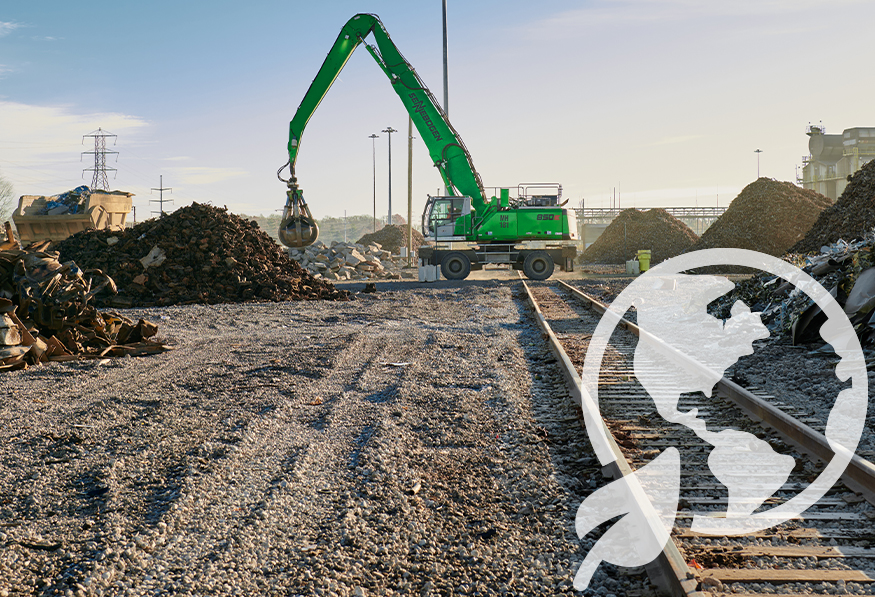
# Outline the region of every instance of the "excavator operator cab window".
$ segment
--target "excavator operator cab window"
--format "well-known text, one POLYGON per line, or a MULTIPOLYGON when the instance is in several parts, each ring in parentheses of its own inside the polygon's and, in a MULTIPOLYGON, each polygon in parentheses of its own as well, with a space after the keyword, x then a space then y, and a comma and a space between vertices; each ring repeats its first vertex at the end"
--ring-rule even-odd
POLYGON ((429 197, 429 201, 432 205, 428 219, 429 236, 451 236, 454 232, 454 227, 456 220, 467 213, 470 213, 470 198, 466 197, 429 197))
POLYGON ((454 222, 462 213, 464 198, 460 197, 447 197, 445 198, 436 198, 432 219, 438 221, 440 225, 454 222))

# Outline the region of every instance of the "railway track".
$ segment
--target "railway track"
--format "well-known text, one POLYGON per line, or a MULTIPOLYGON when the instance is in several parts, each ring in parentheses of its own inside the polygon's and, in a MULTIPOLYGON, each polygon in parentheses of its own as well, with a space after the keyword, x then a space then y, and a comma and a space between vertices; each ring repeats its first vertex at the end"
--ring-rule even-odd
MULTIPOLYGON (((669 448, 677 448, 681 461, 680 497, 671 538, 658 558, 646 568, 652 582, 674 595, 738 594, 743 595, 875 594, 875 465, 854 455, 841 480, 811 507, 787 521, 767 529, 739 536, 693 532, 692 523, 695 517, 712 518, 726 512, 729 501, 728 488, 715 477, 706 460, 713 449, 687 426, 670 423, 661 417, 652 398, 635 377, 632 359, 640 332, 634 323, 623 321, 612 334, 599 374, 598 410, 618 459, 602 471, 616 479, 639 469, 669 448)), ((734 429, 754 435, 776 453, 794 457, 795 465, 787 480, 754 512, 762 512, 786 503, 816 479, 834 453, 825 437, 806 425, 813 422, 788 402, 753 388, 743 388, 724 378, 709 398, 700 393, 681 395, 678 410, 698 409, 699 416, 707 420, 709 429, 734 429)), ((587 397, 582 395, 579 375, 590 340, 606 306, 563 282, 534 284, 522 282, 564 374, 572 399, 583 405, 581 423, 586 417, 587 397)))

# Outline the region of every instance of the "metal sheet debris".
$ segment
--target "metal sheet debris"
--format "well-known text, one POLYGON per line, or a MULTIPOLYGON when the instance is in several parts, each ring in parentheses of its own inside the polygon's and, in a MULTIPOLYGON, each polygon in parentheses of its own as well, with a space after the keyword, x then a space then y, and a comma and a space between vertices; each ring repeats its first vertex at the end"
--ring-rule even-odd
POLYGON ((169 349, 163 344, 149 339, 157 334, 158 326, 141 319, 137 323, 115 312, 99 312, 91 303, 93 298, 101 292, 116 293, 114 280, 98 269, 81 270, 73 261, 60 263, 57 253, 48 251, 48 242, 35 243, 24 249, 7 241, 0 253, 0 371, 10 371, 45 362, 120 356, 137 356, 156 353, 169 349))
MULTIPOLYGON (((867 353, 867 360, 875 345, 875 229, 864 234, 862 239, 850 243, 841 239, 821 248, 820 254, 804 256, 790 255, 785 257, 810 275, 832 294, 844 309, 867 353)), ((818 307, 800 290, 770 274, 760 274, 737 284, 736 289, 711 304, 710 311, 714 316, 724 318, 729 317, 729 310, 736 300, 743 300, 753 311, 760 312, 764 323, 775 339, 790 338, 794 344, 823 341, 819 335, 820 324, 826 319, 818 307)))

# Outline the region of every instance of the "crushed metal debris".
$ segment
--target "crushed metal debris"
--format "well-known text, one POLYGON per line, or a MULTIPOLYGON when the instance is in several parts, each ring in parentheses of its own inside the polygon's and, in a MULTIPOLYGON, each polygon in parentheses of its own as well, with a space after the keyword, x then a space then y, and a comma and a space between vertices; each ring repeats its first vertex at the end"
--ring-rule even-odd
MULTIPOLYGON (((388 251, 392 254, 400 254, 400 249, 408 246, 408 234, 407 225, 398 225, 394 224, 385 226, 381 229, 373 233, 366 234, 359 239, 355 244, 366 245, 377 244, 384 250, 388 251)), ((412 231, 413 242, 412 245, 415 254, 421 246, 433 243, 426 243, 424 236, 414 227, 412 231)))
POLYGON ((91 230, 74 235, 55 245, 64 260, 72 259, 84 267, 101 269, 118 283, 118 295, 96 297, 97 304, 113 307, 144 307, 199 303, 208 304, 260 301, 311 300, 349 300, 349 292, 338 289, 327 281, 315 278, 294 261, 253 221, 248 221, 221 208, 194 203, 159 219, 150 219, 122 232, 91 230))
MULTIPOLYGON (((831 293, 842 307, 855 329, 862 344, 871 348, 875 343, 875 230, 869 230, 861 240, 849 243, 842 240, 823 247, 820 254, 806 256, 788 255, 786 259, 801 268, 831 293)), ((736 300, 743 300, 753 311, 762 313, 761 318, 775 340, 788 339, 795 344, 823 342, 818 332, 826 317, 807 295, 788 282, 771 274, 761 274, 738 283, 735 289, 712 303, 709 309, 712 315, 725 319, 729 317, 731 308, 736 300)))
POLYGON ((137 323, 115 312, 100 312, 90 303, 99 292, 116 292, 115 283, 109 276, 97 269, 82 270, 72 261, 61 263, 56 252, 48 252, 49 241, 41 241, 22 250, 7 228, 7 238, 0 251, 0 371, 15 370, 45 362, 153 354, 169 349, 164 344, 149 340, 158 333, 157 325, 141 319, 137 323))
POLYGON ((581 263, 614 264, 622 264, 635 256, 638 250, 647 249, 652 250, 652 263, 655 264, 683 253, 690 249, 699 237, 684 223, 662 208, 654 208, 643 211, 630 208, 621 211, 596 241, 585 250, 581 258, 581 263))
POLYGON ((754 250, 774 256, 781 256, 795 243, 803 237, 824 209, 832 205, 831 200, 813 190, 800 188, 791 183, 762 177, 746 186, 730 204, 726 211, 703 233, 691 250, 714 248, 737 248, 754 250))

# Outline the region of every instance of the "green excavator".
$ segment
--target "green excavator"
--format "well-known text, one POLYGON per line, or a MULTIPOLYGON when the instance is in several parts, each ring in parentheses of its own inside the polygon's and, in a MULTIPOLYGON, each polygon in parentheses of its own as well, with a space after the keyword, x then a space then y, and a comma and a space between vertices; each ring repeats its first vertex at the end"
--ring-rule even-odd
POLYGON ((498 189, 498 196, 488 197, 467 148, 433 95, 401 54, 378 17, 371 14, 357 14, 345 24, 291 121, 288 147, 289 161, 278 170, 278 177, 287 184, 287 199, 279 232, 280 241, 288 247, 298 248, 312 245, 318 238, 318 227, 297 183, 295 165, 305 126, 356 48, 362 43, 386 75, 411 117, 447 190, 446 196, 428 196, 422 220, 422 232, 427 239, 437 242, 437 246, 419 248, 420 264, 439 266, 447 279, 465 279, 472 269, 481 269, 486 263, 504 263, 521 270, 531 279, 545 279, 551 276, 556 262, 563 269, 572 270, 577 245, 560 243, 579 239, 575 213, 561 202, 561 185, 550 183, 518 184, 515 197, 511 197, 509 188, 498 189), (370 45, 364 38, 372 34, 377 45, 370 45), (290 178, 282 178, 282 172, 288 165, 290 178), (469 243, 463 248, 455 247, 460 243, 469 243))

